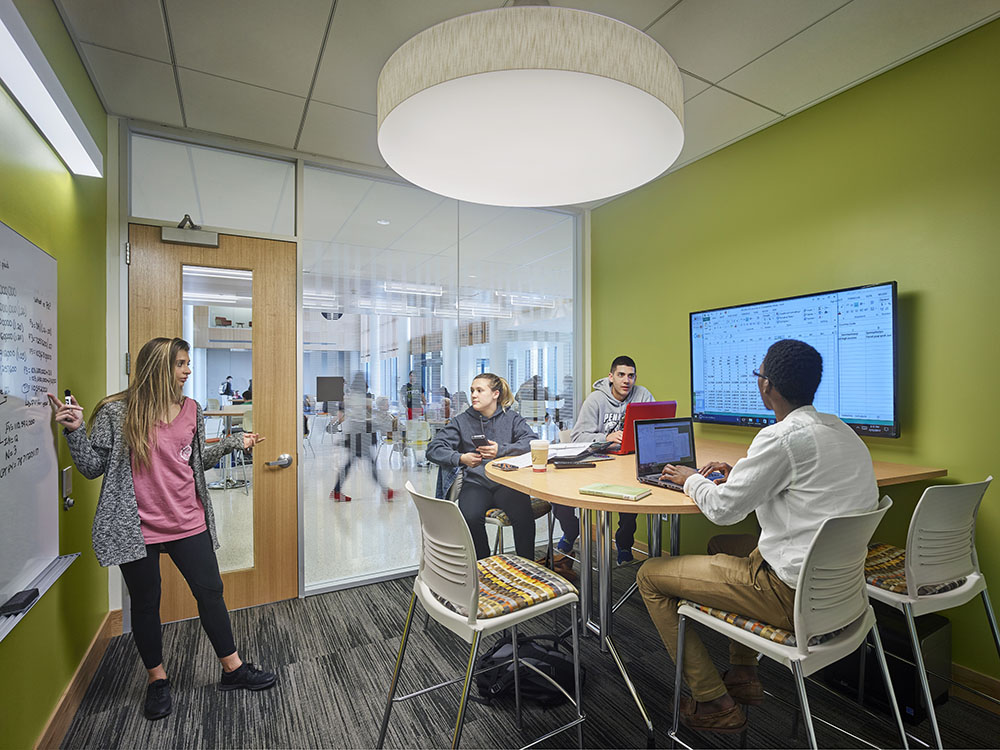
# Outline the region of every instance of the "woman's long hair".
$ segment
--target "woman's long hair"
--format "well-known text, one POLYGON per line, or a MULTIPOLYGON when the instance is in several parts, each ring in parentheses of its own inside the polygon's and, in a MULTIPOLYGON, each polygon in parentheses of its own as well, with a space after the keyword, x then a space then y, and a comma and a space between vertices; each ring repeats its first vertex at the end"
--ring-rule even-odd
POLYGON ((476 375, 473 379, 473 383, 477 380, 486 380, 489 384, 490 390, 499 392, 497 401, 502 408, 508 408, 514 401, 514 396, 508 383, 504 378, 493 373, 483 373, 476 375))
POLYGON ((184 339, 157 337, 144 344, 135 360, 131 382, 127 390, 105 397, 94 409, 92 417, 107 403, 124 400, 126 407, 124 423, 124 437, 137 463, 144 468, 148 468, 152 449, 155 443, 155 426, 167 418, 170 406, 183 402, 183 393, 174 376, 175 362, 180 351, 189 352, 190 346, 184 339))

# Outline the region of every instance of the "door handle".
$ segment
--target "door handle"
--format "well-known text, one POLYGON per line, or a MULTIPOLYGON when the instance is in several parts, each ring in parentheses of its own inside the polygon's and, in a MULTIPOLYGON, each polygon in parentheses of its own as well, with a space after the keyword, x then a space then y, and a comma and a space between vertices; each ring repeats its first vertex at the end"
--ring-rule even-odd
POLYGON ((281 468, 288 468, 292 463, 292 458, 290 454, 286 453, 279 454, 278 460, 266 462, 265 466, 277 466, 281 468))

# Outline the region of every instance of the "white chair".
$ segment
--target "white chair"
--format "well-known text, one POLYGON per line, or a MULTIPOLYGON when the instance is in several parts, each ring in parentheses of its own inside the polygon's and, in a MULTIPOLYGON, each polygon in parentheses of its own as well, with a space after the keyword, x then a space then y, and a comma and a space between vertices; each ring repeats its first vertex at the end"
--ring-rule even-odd
POLYGON ((582 724, 585 718, 582 711, 577 612, 578 592, 568 581, 532 561, 515 556, 501 555, 476 561, 471 534, 456 503, 419 494, 408 481, 406 488, 418 510, 422 540, 421 556, 376 747, 382 749, 393 704, 459 682, 463 683, 452 747, 458 748, 479 646, 482 638, 509 628, 512 633, 517 728, 521 726, 520 667, 529 667, 556 686, 577 709, 574 719, 549 733, 546 737, 576 726, 578 746, 583 747, 582 724), (417 600, 431 617, 472 645, 463 681, 458 678, 399 697, 395 695, 417 600), (575 672, 575 698, 531 664, 519 661, 517 651, 517 625, 566 605, 571 605, 572 636, 575 672))
POLYGON ((314 430, 315 415, 304 415, 305 419, 303 441, 303 445, 312 451, 314 457, 316 456, 316 452, 311 440, 314 430))
POLYGON ((988 594, 986 581, 980 570, 975 544, 977 514, 983 497, 992 480, 992 475, 982 482, 957 485, 927 487, 917 505, 910 522, 905 550, 886 544, 870 544, 865 573, 870 597, 901 611, 905 617, 935 742, 940 749, 942 744, 926 670, 920 648, 914 618, 926 614, 963 605, 979 594, 983 602, 996 649, 1000 656, 1000 634, 988 594))
POLYGON ((680 614, 672 728, 668 733, 672 740, 677 740, 682 682, 685 629, 687 619, 692 619, 788 667, 793 673, 810 747, 816 748, 817 744, 806 693, 804 678, 852 653, 872 634, 893 715, 904 746, 908 747, 902 722, 892 689, 885 657, 872 608, 869 603, 864 577, 864 566, 868 542, 892 501, 885 496, 875 511, 831 518, 823 522, 804 558, 794 602, 794 633, 692 602, 682 602, 678 608, 680 614))

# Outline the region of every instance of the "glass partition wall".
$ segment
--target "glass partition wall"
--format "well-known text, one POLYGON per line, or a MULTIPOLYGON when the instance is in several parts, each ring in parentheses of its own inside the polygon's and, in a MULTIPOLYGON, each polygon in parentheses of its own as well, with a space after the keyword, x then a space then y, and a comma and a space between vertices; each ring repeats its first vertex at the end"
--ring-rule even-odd
MULTIPOLYGON (((304 459, 305 579, 307 590, 413 570, 419 556, 419 528, 415 509, 401 491, 407 480, 422 491, 434 494, 438 468, 425 460, 426 445, 453 416, 469 407, 468 390, 475 374, 492 371, 506 378, 518 397, 514 407, 530 420, 537 433, 558 441, 560 423, 568 429, 573 419, 573 338, 574 218, 554 211, 490 207, 459 202, 416 189, 307 166, 304 176, 304 221, 300 235, 303 299, 303 429, 308 431, 304 459)), ((544 518, 539 520, 539 539, 548 531, 544 518)))
MULTIPOLYGON (((411 572, 417 564, 420 543, 416 511, 403 490, 406 481, 433 495, 438 468, 426 461, 425 450, 435 433, 469 405, 468 391, 475 374, 493 372, 506 378, 517 397, 514 405, 540 435, 555 441, 573 424, 576 216, 561 211, 493 207, 459 202, 408 186, 324 168, 133 134, 131 141, 131 217, 174 222, 187 212, 198 223, 239 233, 284 236, 297 241, 301 272, 301 493, 303 577, 307 594, 411 572), (301 193, 295 197, 295 169, 301 170, 301 193)), ((252 280, 220 278, 218 269, 185 269, 185 334, 200 342, 220 328, 252 334, 252 326, 241 318, 252 280)), ((195 344, 191 395, 207 407, 221 401, 221 378, 248 373, 253 344, 195 344)), ((241 485, 239 467, 220 466, 217 478, 216 504, 233 505, 233 521, 254 499, 241 485)), ((228 564, 238 568, 254 558, 251 538, 228 564)), ((548 533, 545 518, 537 526, 539 544, 548 533)), ((224 415, 211 429, 226 430, 224 415)), ((247 539, 234 525, 230 536, 247 539)), ((233 389, 243 391, 250 384, 237 382, 233 389)), ((505 547, 514 546, 508 529, 505 547)))

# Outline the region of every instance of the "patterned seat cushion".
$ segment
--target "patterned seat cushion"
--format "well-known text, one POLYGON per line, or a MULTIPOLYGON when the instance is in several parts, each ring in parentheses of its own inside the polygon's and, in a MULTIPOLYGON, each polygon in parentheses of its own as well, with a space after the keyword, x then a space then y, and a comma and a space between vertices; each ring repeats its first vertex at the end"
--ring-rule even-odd
MULTIPOLYGON (((572 593, 578 593, 574 585, 561 576, 531 560, 512 555, 496 555, 478 561, 479 595, 477 619, 486 619, 508 614, 572 593)), ((448 608, 464 617, 469 614, 464 608, 434 594, 435 598, 448 608)))
MULTIPOLYGON (((865 566, 865 574, 867 583, 877 588, 900 594, 908 594, 905 570, 905 549, 882 543, 873 543, 869 545, 865 566)), ((964 577, 954 581, 937 584, 922 586, 918 589, 918 595, 932 595, 947 592, 962 586, 966 581, 964 577)))
MULTIPOLYGON (((506 512, 499 508, 492 508, 486 511, 486 518, 494 521, 502 526, 511 526, 510 522, 506 512)), ((533 517, 537 519, 549 513, 551 505, 546 501, 532 497, 531 502, 533 517)))
MULTIPOLYGON (((791 631, 775 627, 764 622, 686 600, 680 600, 680 604, 685 604, 737 627, 781 645, 792 647, 798 646, 795 634, 791 631)), ((814 636, 809 641, 809 646, 816 646, 834 637, 847 628, 840 628, 830 633, 814 636)))

